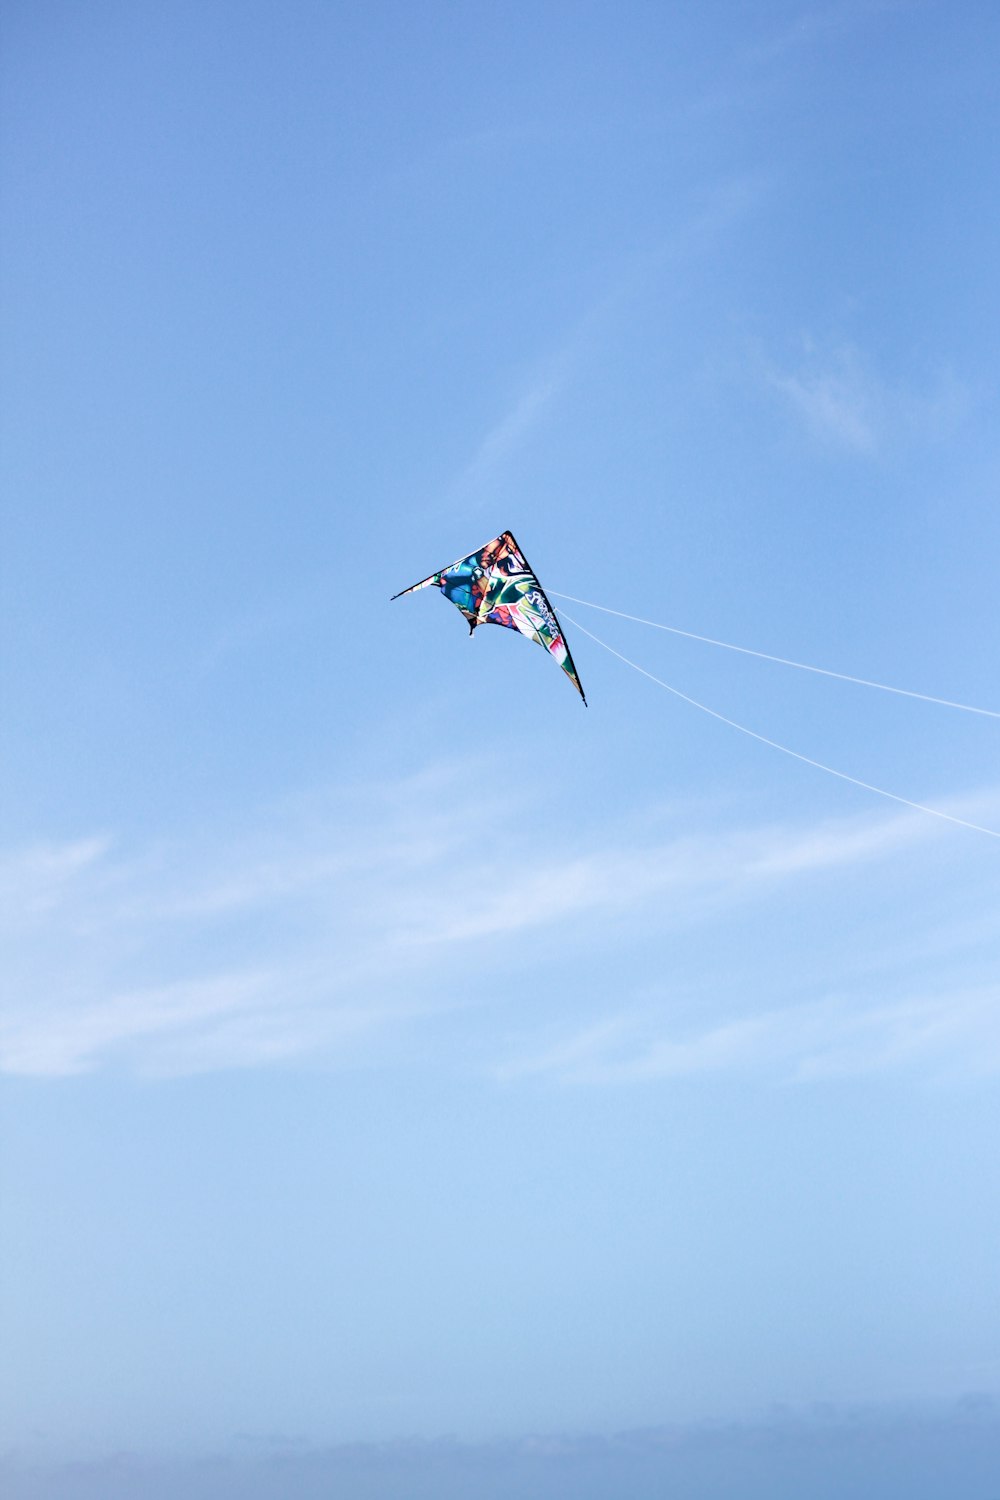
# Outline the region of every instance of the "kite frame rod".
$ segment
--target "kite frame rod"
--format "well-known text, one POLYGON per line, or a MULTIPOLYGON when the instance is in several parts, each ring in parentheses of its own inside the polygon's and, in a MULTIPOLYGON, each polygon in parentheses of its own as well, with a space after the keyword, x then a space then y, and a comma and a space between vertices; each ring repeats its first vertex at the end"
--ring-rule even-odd
POLYGON ((508 535, 531 573, 534 577, 540 593, 557 624, 567 653, 567 657, 572 667, 584 706, 588 706, 586 697, 578 671, 563 630, 561 622, 541 582, 537 571, 533 568, 513 533, 508 529, 500 535, 508 535))

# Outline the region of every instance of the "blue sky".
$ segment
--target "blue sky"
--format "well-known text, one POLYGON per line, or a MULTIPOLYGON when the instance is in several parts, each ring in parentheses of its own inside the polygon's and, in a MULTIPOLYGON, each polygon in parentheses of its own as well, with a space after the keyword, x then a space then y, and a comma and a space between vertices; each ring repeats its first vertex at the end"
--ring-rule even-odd
MULTIPOLYGON (((473 637, 438 595, 388 596, 510 526, 551 590, 773 654, 997 711, 1000 398, 999 12, 989 3, 740 3, 695 5, 7 4, 2 21, 3 759, 2 1235, 0 1440, 26 1496, 58 1462, 128 1451, 176 1464, 254 1444, 318 1453, 403 1440, 398 1494, 414 1494, 424 1443, 450 1435, 500 1474, 508 1444, 542 1432, 600 1444, 623 1432, 739 1422, 774 1437, 773 1411, 934 1412, 969 1496, 1000 1391, 999 1195, 993 1148, 1000 1069, 1000 843, 828 777, 696 712, 564 622, 591 707, 586 709, 543 653, 499 629, 473 637)), ((579 624, 679 691, 807 757, 954 817, 1000 831, 997 721, 815 677, 568 604, 579 624)), ((910 1426, 890 1417, 885 1445, 903 1465, 878 1494, 904 1494, 910 1426)), ((720 1441, 714 1475, 746 1473, 738 1448, 720 1441)), ((549 1470, 530 1481, 541 1500, 563 1493, 549 1470)))

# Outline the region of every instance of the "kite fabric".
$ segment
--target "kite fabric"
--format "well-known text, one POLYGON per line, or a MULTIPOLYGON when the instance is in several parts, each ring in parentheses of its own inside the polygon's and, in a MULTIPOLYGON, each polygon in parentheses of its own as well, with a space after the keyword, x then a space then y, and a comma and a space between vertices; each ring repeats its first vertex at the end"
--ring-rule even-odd
POLYGON ((397 598, 429 586, 437 586, 461 612, 470 625, 470 635, 484 622, 513 629, 544 647, 567 675, 586 704, 586 699, 557 617, 537 578, 511 532, 505 531, 481 548, 392 597, 397 598))

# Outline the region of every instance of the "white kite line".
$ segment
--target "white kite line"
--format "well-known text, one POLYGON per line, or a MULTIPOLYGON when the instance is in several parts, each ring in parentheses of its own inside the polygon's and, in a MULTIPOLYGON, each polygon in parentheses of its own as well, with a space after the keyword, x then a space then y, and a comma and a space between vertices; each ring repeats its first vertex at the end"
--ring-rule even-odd
POLYGON ((662 623, 642 618, 551 589, 547 589, 555 598, 567 600, 612 615, 693 640, 779 664, 898 695, 983 716, 1000 719, 1000 712, 953 701, 806 664, 708 637, 662 623))
MULTIPOLYGON (((746 735, 801 762, 860 788, 915 810, 970 830, 1000 839, 1000 832, 962 819, 948 813, 908 799, 873 785, 808 757, 744 726, 692 698, 668 684, 622 654, 563 611, 563 618, 618 659, 686 703, 746 735)), ((569 596, 556 595, 562 599, 569 596)))

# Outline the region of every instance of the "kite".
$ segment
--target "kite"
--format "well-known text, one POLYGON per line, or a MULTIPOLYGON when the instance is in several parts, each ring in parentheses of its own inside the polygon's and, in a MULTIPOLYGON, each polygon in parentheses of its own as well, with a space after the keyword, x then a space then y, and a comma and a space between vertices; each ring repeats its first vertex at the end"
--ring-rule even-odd
POLYGON ((505 531, 479 549, 395 595, 394 599, 432 585, 438 587, 461 612, 469 624, 471 636, 479 625, 490 623, 513 629, 545 648, 570 679, 586 706, 586 699, 557 617, 543 589, 511 532, 505 531))

